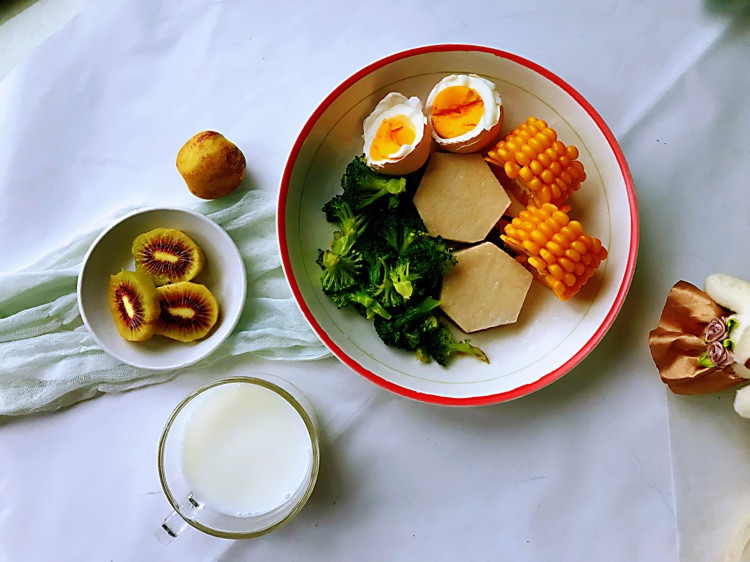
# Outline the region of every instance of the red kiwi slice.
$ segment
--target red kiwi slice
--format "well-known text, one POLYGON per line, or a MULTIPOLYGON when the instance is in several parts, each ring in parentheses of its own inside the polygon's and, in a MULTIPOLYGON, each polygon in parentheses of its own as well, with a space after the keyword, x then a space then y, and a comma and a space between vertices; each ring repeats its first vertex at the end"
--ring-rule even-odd
POLYGON ((135 260, 136 270, 141 271, 149 275, 157 286, 191 280, 200 273, 205 263, 205 256, 202 250, 188 235, 177 229, 158 228, 137 236, 132 245, 132 254, 135 260))
POLYGON ((156 329, 156 333, 184 342, 194 341, 207 335, 217 321, 219 309, 217 301, 211 292, 203 285, 189 282, 172 283, 157 288, 161 311, 156 329))
POLYGON ((160 314, 159 297, 156 287, 148 276, 139 272, 122 271, 110 277, 108 296, 110 308, 118 331, 123 338, 130 341, 142 341, 151 337, 155 332, 155 323, 160 314))

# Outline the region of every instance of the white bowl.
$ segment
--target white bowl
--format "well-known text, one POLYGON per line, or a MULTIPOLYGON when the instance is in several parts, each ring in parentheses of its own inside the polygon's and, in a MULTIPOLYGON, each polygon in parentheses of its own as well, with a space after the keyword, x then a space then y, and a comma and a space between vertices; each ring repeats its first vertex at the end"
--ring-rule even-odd
POLYGON ((176 369, 190 365, 207 356, 225 340, 236 326, 244 307, 246 292, 246 275, 243 261, 237 246, 225 231, 214 222, 199 213, 180 208, 149 208, 129 214, 104 231, 94 242, 85 256, 78 282, 78 305, 84 323, 103 350, 122 362, 144 369, 159 370, 176 369), (131 253, 132 242, 138 235, 158 227, 179 229, 192 238, 205 252, 206 263, 202 271, 193 281, 205 285, 215 296, 220 307, 219 320, 208 336, 198 341, 186 343, 155 335, 144 342, 129 342, 119 335, 108 305, 108 287, 110 276, 124 269, 134 271, 134 260, 131 253))
POLYGON ((318 336, 341 361, 370 380, 392 391, 418 400, 449 405, 477 405, 499 402, 523 396, 553 382, 581 361, 597 344, 613 322, 625 298, 634 272, 638 243, 638 214, 632 182, 622 151, 604 121, 586 100, 562 79, 534 63, 512 54, 487 47, 460 45, 432 45, 394 54, 361 69, 333 90, 307 120, 291 150, 282 179, 278 201, 277 226, 284 272, 301 310, 318 336), (467 356, 454 359, 447 368, 419 362, 412 353, 386 347, 377 336, 370 322, 350 310, 340 310, 323 294, 319 283, 320 269, 315 263, 318 248, 327 248, 333 232, 320 207, 340 189, 339 181, 347 163, 362 150, 361 129, 363 120, 386 93, 395 91, 424 100, 434 84, 450 73, 475 73, 494 81, 503 100, 504 112, 503 136, 531 115, 546 120, 564 142, 578 147, 588 178, 568 202, 572 207, 571 216, 580 220, 588 234, 600 238, 610 255, 580 293, 566 303, 558 301, 549 289, 534 281, 517 323, 472 334, 471 340, 489 355, 489 366, 467 356))

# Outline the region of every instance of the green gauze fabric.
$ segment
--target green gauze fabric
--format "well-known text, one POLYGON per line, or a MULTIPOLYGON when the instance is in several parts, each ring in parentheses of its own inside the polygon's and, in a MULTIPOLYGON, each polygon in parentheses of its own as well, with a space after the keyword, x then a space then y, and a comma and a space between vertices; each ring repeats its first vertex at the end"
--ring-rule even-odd
MULTIPOLYGON (((116 392, 165 381, 181 372, 156 372, 135 368, 119 362, 100 349, 83 324, 77 305, 76 286, 83 256, 102 229, 98 228, 79 236, 67 245, 52 252, 32 265, 21 270, 0 274, 0 415, 16 415, 57 409, 105 392, 116 392)), ((196 366, 207 366, 225 357, 251 353, 267 359, 309 360, 325 357, 329 353, 306 323, 291 295, 283 275, 278 254, 274 222, 275 199, 269 193, 252 190, 236 193, 219 201, 205 203, 197 209, 223 227, 233 239, 244 257, 248 287, 245 308, 238 325, 226 342, 196 366)))

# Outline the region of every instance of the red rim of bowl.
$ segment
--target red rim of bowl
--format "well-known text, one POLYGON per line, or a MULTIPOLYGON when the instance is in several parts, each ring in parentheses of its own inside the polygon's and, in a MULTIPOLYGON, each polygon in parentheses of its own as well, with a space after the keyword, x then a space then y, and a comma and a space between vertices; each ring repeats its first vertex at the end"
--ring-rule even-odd
POLYGON ((560 378, 585 358, 601 340, 614 321, 626 297, 634 272, 638 252, 639 232, 637 204, 631 176, 624 155, 612 132, 598 113, 585 98, 564 80, 536 63, 514 54, 486 46, 455 44, 439 44, 418 47, 393 54, 369 64, 342 82, 317 107, 302 128, 291 150, 282 175, 277 208, 277 234, 284 273, 297 303, 306 319, 318 336, 337 358, 353 370, 380 386, 397 394, 420 401, 442 405, 465 406, 487 405, 507 401, 527 395, 548 385, 560 378), (363 367, 336 345, 318 323, 305 303, 293 274, 287 246, 285 213, 290 178, 296 159, 307 136, 322 114, 339 95, 363 77, 384 66, 402 59, 423 54, 450 51, 475 51, 491 54, 514 62, 536 72, 557 85, 572 97, 588 114, 596 124, 606 139, 618 163, 626 188, 630 211, 631 238, 629 254, 624 276, 615 299, 603 322, 584 346, 562 365, 533 382, 502 393, 462 398, 449 397, 418 392, 401 386, 385 379, 363 367))

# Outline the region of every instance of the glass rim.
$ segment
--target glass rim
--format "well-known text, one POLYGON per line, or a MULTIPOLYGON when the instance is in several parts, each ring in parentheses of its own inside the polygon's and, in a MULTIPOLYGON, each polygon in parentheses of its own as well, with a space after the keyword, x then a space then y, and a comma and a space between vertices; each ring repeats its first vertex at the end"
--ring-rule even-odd
MULTIPOLYGON (((219 379, 206 384, 193 391, 187 396, 174 408, 163 429, 159 443, 157 460, 160 482, 168 501, 176 513, 189 525, 209 535, 221 538, 232 539, 241 539, 258 537, 271 532, 281 527, 295 517, 306 503, 311 495, 316 482, 319 470, 319 450, 318 431, 310 415, 294 396, 281 386, 262 378, 263 374, 258 372, 258 376, 236 376, 219 379), (167 437, 174 421, 187 404, 206 391, 218 386, 231 383, 241 383, 254 384, 268 389, 276 393, 291 405, 303 420, 311 440, 312 448, 312 457, 309 481, 306 490, 294 507, 285 517, 276 523, 260 530, 249 532, 230 532, 218 530, 188 518, 183 514, 179 505, 168 486, 164 466, 164 455, 167 437)), ((285 381, 295 388, 293 384, 285 381)))

